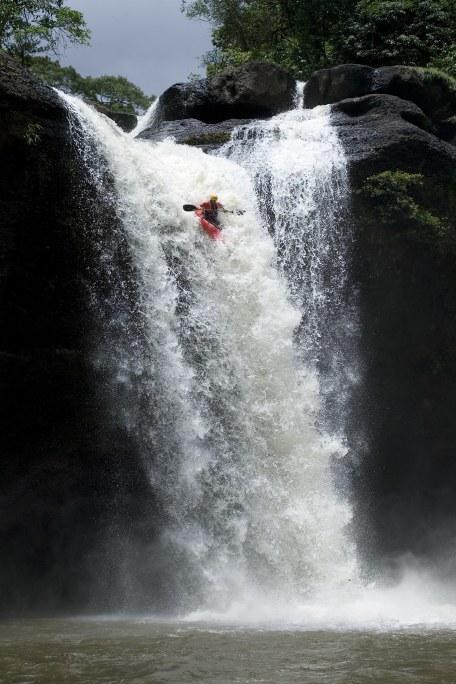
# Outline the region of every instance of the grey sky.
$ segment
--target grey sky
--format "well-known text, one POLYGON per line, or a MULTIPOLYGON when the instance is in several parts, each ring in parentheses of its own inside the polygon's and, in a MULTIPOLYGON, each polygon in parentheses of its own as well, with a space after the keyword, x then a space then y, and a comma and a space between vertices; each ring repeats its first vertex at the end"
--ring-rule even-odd
POLYGON ((83 12, 87 23, 92 32, 91 46, 68 47, 60 59, 62 64, 71 64, 83 75, 123 75, 137 84, 148 94, 159 94, 173 83, 186 80, 190 73, 201 73, 200 56, 210 48, 210 28, 207 23, 186 19, 180 12, 181 0, 68 0, 68 5, 83 12))

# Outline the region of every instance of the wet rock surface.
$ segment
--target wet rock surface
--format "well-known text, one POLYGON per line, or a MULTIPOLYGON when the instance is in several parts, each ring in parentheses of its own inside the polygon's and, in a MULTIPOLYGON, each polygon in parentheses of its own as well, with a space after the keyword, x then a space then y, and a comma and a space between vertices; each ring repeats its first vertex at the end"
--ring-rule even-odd
POLYGON ((228 69, 213 77, 189 83, 173 85, 161 95, 156 114, 156 122, 186 119, 197 119, 205 123, 216 123, 230 119, 266 118, 290 108, 293 101, 296 81, 286 71, 273 64, 258 62, 253 62, 234 68, 228 69))
POLYGON ((178 143, 196 146, 206 152, 212 151, 220 147, 229 140, 232 132, 237 126, 248 124, 250 120, 233 119, 214 124, 206 124, 196 119, 185 119, 176 121, 166 121, 162 122, 157 126, 153 126, 145 130, 138 135, 138 139, 143 139, 158 142, 168 138, 172 138, 178 143))
POLYGON ((456 148, 451 144, 452 122, 441 124, 430 118, 415 103, 390 95, 367 95, 362 97, 343 100, 332 105, 333 121, 346 152, 352 187, 352 213, 355 226, 355 239, 351 277, 359 297, 361 379, 353 395, 349 439, 354 457, 353 476, 356 516, 361 549, 369 567, 386 566, 394 575, 400 564, 399 557, 404 553, 445 566, 448 572, 456 571, 450 550, 456 533, 454 495, 456 488, 456 466, 453 458, 456 430, 452 408, 456 400, 456 291, 455 264, 456 148), (389 194, 377 185, 383 195, 367 197, 364 190, 368 177, 390 182, 389 194), (415 189, 400 190, 407 174, 418 180, 415 189))
POLYGON ((456 89, 450 78, 428 70, 405 66, 389 66, 375 69, 369 66, 348 64, 315 72, 306 84, 304 92, 305 106, 312 108, 318 105, 331 104, 346 99, 372 94, 382 94, 393 95, 405 100, 412 102, 422 109, 424 113, 436 120, 442 120, 456 114, 456 89))
POLYGON ((389 95, 368 95, 363 97, 343 100, 332 105, 332 118, 345 149, 353 182, 357 185, 367 176, 389 169, 397 168, 406 171, 418 171, 427 174, 449 175, 453 173, 456 162, 456 148, 441 138, 437 127, 418 106, 411 102, 389 95))
MULTIPOLYGON (((106 607, 117 589, 118 576, 110 547, 114 537, 119 545, 127 528, 137 530, 146 509, 154 505, 134 445, 110 408, 113 369, 107 357, 101 365, 96 357, 96 341, 107 337, 108 303, 117 297, 100 272, 96 241, 102 238, 108 242, 116 227, 116 218, 110 207, 102 204, 88 181, 71 141, 67 113, 56 93, 35 81, 13 59, 0 55, 0 447, 1 461, 0 500, 0 544, 4 554, 0 568, 0 613, 63 610, 106 607)), ((118 254, 127 268, 128 256, 119 245, 118 254)))

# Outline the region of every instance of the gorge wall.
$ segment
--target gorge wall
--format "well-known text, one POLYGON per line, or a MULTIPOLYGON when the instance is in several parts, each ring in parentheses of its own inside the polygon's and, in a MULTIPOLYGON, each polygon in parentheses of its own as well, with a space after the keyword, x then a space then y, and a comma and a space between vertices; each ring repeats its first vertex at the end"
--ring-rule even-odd
MULTIPOLYGON (((118 565, 137 541, 153 548, 153 531, 147 523, 157 512, 135 441, 119 417, 130 396, 116 393, 115 349, 119 333, 111 323, 113 310, 128 319, 137 299, 130 275, 133 268, 112 203, 98 195, 72 145, 66 111, 53 91, 38 85, 10 59, 1 55, 0 70, 1 306, 0 361, 2 394, 0 435, 3 472, 0 503, 0 538, 4 552, 0 572, 2 610, 108 610, 120 580, 118 565), (126 275, 122 283, 113 283, 110 274, 114 266, 126 275), (101 270, 99 252, 110 255, 101 270)), ((374 76, 371 68, 348 65, 314 75, 305 92, 308 106, 333 103, 332 117, 348 158, 352 192, 352 216, 356 226, 353 250, 353 283, 359 294, 361 379, 351 399, 349 427, 350 456, 346 463, 356 509, 355 524, 367 571, 380 563, 394 564, 400 555, 411 553, 433 560, 453 550, 456 476, 453 454, 456 437, 453 415, 456 370, 455 193, 454 92, 429 76, 420 78, 414 70, 374 76)), ((289 109, 294 84, 287 75, 274 70, 271 100, 266 95, 270 65, 256 65, 215 83, 173 88, 161 101, 161 115, 140 136, 154 140, 177 131, 177 139, 211 149, 221 146, 240 119, 261 118, 289 109)))
POLYGON ((117 580, 112 541, 126 529, 141 535, 141 520, 153 504, 132 440, 121 428, 109 406, 119 405, 120 397, 111 402, 113 368, 107 353, 102 363, 94 357, 102 339, 108 349, 116 334, 108 329, 109 309, 129 308, 130 292, 120 292, 122 284, 113 285, 100 269, 97 254, 104 242, 109 241, 112 262, 120 260, 128 270, 128 258, 120 241, 115 240, 116 216, 91 186, 72 145, 66 110, 53 90, 39 85, 10 58, 0 55, 0 194, 1 198, 0 291, 0 341, 1 397, 0 449, 2 468, 0 499, 0 537, 4 553, 0 567, 1 611, 90 609, 94 595, 98 606, 108 608, 117 580))

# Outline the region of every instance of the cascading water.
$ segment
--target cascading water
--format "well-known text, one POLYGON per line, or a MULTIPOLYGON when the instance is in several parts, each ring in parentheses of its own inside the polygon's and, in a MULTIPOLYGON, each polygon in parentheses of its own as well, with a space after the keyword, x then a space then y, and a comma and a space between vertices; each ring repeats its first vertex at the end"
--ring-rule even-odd
MULTIPOLYGON (((124 410, 122 418, 135 433, 160 506, 162 521, 150 521, 151 527, 160 526, 159 570, 169 591, 168 609, 180 612, 199 611, 256 613, 263 602, 280 610, 343 587, 357 575, 353 548, 344 533, 351 516, 348 504, 336 494, 331 469, 333 458, 345 452, 339 436, 321 428, 323 373, 317 358, 322 346, 322 317, 339 306, 332 307, 328 293, 335 284, 335 304, 344 270, 344 253, 335 219, 345 191, 345 163, 326 114, 310 119, 297 111, 241 131, 226 151, 233 159, 211 157, 198 150, 168 141, 157 144, 135 140, 121 133, 113 123, 77 99, 62 94, 79 135, 75 136, 85 163, 102 192, 109 192, 97 170, 105 159, 112 179, 115 205, 130 251, 138 301, 135 314, 140 322, 134 329, 126 326, 119 361, 118 383, 135 384, 136 405, 124 410), (247 213, 227 219, 222 243, 211 241, 200 231, 195 217, 182 213, 183 202, 199 202, 215 189, 228 209, 245 208, 247 213), (316 200, 322 189, 332 189, 332 208, 316 200), (273 215, 276 247, 265 227, 273 215), (296 352, 294 343, 297 329, 302 351, 296 352), (259 196, 259 212, 250 173, 259 196), (335 273, 329 266, 336 259, 335 273)), ((144 595, 154 587, 141 587, 144 595)), ((125 574, 135 572, 125 564, 125 574)), ((155 562, 143 556, 142 563, 155 562)))
POLYGON ((128 134, 133 138, 137 136, 144 130, 148 127, 153 125, 158 108, 159 102, 160 97, 157 97, 150 106, 144 114, 138 118, 137 123, 133 130, 128 134))
POLYGON ((254 184, 263 221, 272 235, 277 249, 277 266, 287 279, 292 301, 303 314, 296 333, 297 345, 302 362, 317 373, 324 409, 321 419, 325 428, 335 430, 343 441, 350 387, 356 380, 356 293, 350 291, 347 276, 351 245, 351 227, 348 214, 349 193, 345 153, 331 124, 329 107, 320 107, 313 110, 303 110, 303 84, 298 84, 295 109, 266 121, 257 121, 236 131, 232 139, 220 153, 234 160, 248 171, 254 184))

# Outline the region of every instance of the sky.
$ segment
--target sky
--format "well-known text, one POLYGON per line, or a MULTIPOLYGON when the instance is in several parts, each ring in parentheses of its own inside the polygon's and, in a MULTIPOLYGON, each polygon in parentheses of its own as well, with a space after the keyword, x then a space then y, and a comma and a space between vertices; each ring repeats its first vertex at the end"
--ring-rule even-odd
POLYGON ((200 62, 202 54, 211 48, 210 27, 206 22, 187 19, 180 11, 181 0, 68 0, 67 5, 82 12, 92 35, 91 46, 68 46, 58 58, 63 65, 71 65, 82 75, 123 75, 141 87, 147 95, 158 95, 173 83, 185 81, 191 73, 205 74, 200 62))

